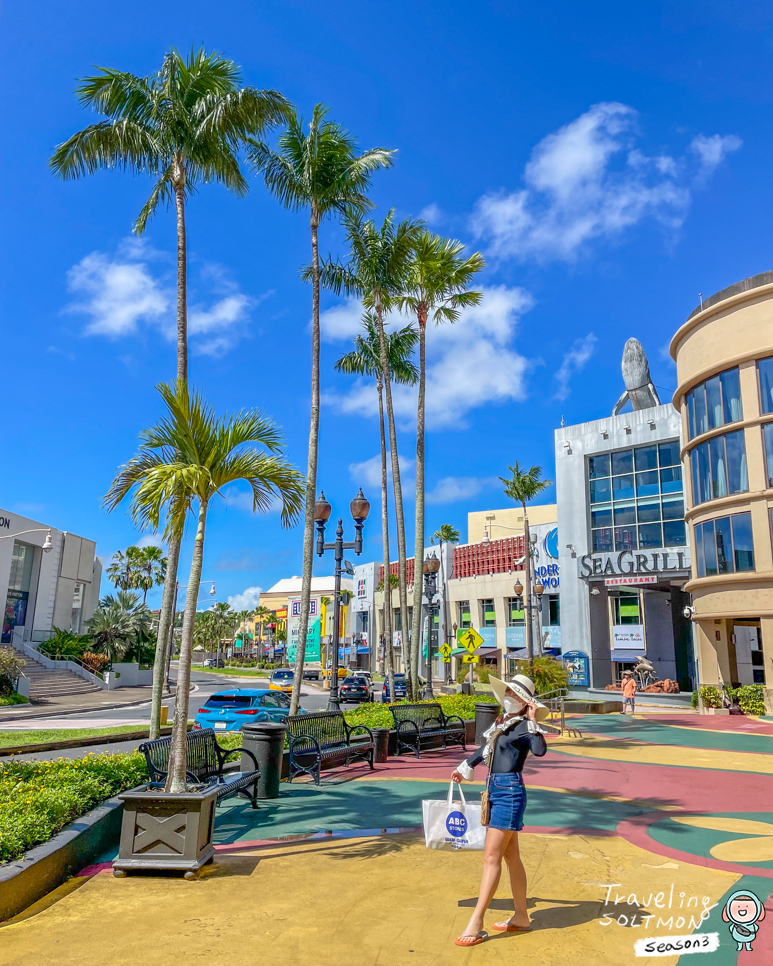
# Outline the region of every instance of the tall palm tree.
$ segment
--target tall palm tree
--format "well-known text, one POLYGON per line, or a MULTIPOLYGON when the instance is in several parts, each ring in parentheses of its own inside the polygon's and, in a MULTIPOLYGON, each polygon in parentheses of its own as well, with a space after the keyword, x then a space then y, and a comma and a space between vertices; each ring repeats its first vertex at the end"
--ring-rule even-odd
MULTIPOLYGON (((335 366, 336 370, 352 375, 375 377, 378 396, 380 439, 382 510, 382 533, 385 575, 389 573, 390 563, 388 513, 388 483, 383 393, 383 377, 380 354, 380 341, 377 316, 372 311, 365 314, 362 322, 364 334, 355 336, 355 349, 339 359, 335 366)), ((410 325, 385 336, 389 375, 392 380, 403 385, 414 385, 418 378, 418 372, 411 358, 418 338, 416 330, 410 325)), ((394 695, 394 672, 392 618, 392 583, 390 579, 384 594, 384 616, 385 656, 390 695, 394 695)))
POLYGON ((109 566, 106 568, 106 574, 116 588, 120 590, 128 590, 132 585, 136 556, 138 548, 133 546, 129 546, 125 553, 121 551, 116 551, 109 566))
POLYGON ((521 468, 517 460, 514 467, 508 466, 511 476, 507 478, 498 478, 505 484, 504 491, 507 497, 522 505, 524 516, 525 558, 525 589, 527 604, 526 635, 529 665, 529 675, 533 680, 534 672, 534 662, 531 617, 531 547, 526 504, 553 484, 551 480, 541 478, 543 469, 535 464, 527 470, 521 468))
POLYGON ((281 455, 282 433, 257 410, 242 411, 219 419, 199 393, 189 393, 187 384, 179 379, 174 387, 164 384, 158 386, 166 410, 164 416, 151 428, 140 433, 140 452, 121 468, 103 502, 108 510, 115 509, 122 500, 131 494, 131 514, 136 524, 157 529, 166 517, 166 537, 180 537, 187 515, 196 512, 197 524, 191 569, 187 588, 178 667, 178 680, 167 788, 170 793, 186 789, 186 739, 193 631, 201 576, 208 509, 215 498, 236 481, 245 480, 252 491, 253 511, 267 512, 279 497, 283 526, 292 526, 302 506, 305 479, 281 455))
MULTIPOLYGON (((404 290, 412 249, 422 229, 422 223, 409 219, 395 224, 393 208, 387 215, 381 227, 357 213, 348 213, 343 220, 347 231, 349 250, 347 265, 329 260, 320 267, 320 282, 332 291, 361 297, 365 306, 375 312, 379 339, 379 351, 386 403, 397 527, 400 607, 404 654, 410 654, 418 639, 412 642, 409 635, 406 566, 405 526, 401 483, 386 336, 384 326, 384 316, 392 307, 395 299, 404 290)), ((407 683, 410 697, 415 698, 416 678, 406 665, 407 683)))
POLYGON ((244 609, 234 613, 235 620, 238 631, 241 635, 241 650, 243 655, 246 649, 245 645, 246 643, 248 631, 247 630, 247 621, 252 617, 252 610, 244 609))
MULTIPOLYGON (((241 73, 237 64, 217 53, 207 54, 203 47, 184 57, 174 48, 167 53, 158 74, 144 77, 106 67, 81 81, 76 93, 83 106, 103 114, 106 119, 88 126, 57 147, 49 163, 55 173, 64 179, 73 179, 98 170, 117 168, 150 175, 156 182, 134 225, 135 234, 142 234, 161 203, 175 206, 177 234, 177 380, 188 381, 186 200, 203 184, 217 182, 239 196, 247 194, 248 184, 239 168, 238 151, 246 138, 260 136, 290 115, 290 104, 279 92, 241 86, 241 73)), ((158 634, 160 642, 171 641, 180 540, 170 542, 158 634)), ((165 663, 165 647, 157 647, 153 678, 150 737, 158 738, 165 663)))
MULTIPOLYGON (((448 610, 448 599, 447 580, 449 575, 446 571, 442 549, 444 543, 458 544, 460 537, 459 531, 449 524, 442 524, 440 528, 434 532, 430 542, 438 541, 440 552, 440 576, 443 589, 443 637, 444 643, 448 644, 451 627, 448 610)), ((445 679, 448 684, 450 680, 450 664, 446 665, 445 679)), ((457 646, 455 640, 453 646, 457 646)))
POLYGON ((230 636, 233 632, 236 621, 236 616, 229 603, 225 602, 219 602, 210 609, 213 616, 213 623, 216 630, 216 656, 218 668, 221 657, 221 652, 222 640, 224 636, 230 636))
POLYGON ((259 628, 258 638, 261 643, 261 649, 259 657, 263 657, 263 647, 262 643, 263 637, 263 632, 265 624, 271 622, 275 616, 273 611, 263 605, 259 605, 253 612, 252 616, 259 628))
POLYGON ((132 580, 132 586, 143 591, 143 603, 146 603, 147 594, 155 586, 163 585, 166 577, 167 560, 161 547, 152 545, 147 547, 137 548, 128 548, 136 551, 135 568, 132 580))
POLYGON ((391 166, 393 151, 376 148, 357 155, 357 141, 339 124, 326 120, 328 109, 318 103, 313 110, 307 133, 304 132, 304 118, 293 113, 275 151, 263 143, 254 142, 249 156, 257 170, 262 173, 267 187, 288 210, 309 210, 312 261, 308 280, 312 282, 312 338, 311 409, 305 505, 301 602, 295 670, 290 713, 296 714, 299 702, 308 629, 314 545, 314 511, 317 477, 320 395, 319 357, 320 353, 320 327, 319 318, 320 290, 318 230, 323 218, 351 210, 365 211, 372 207, 366 195, 373 171, 391 166))
MULTIPOLYGON (((423 583, 419 576, 422 572, 425 544, 425 393, 426 371, 426 326, 430 318, 437 324, 444 322, 456 323, 462 309, 479 304, 482 298, 482 292, 469 290, 474 276, 486 265, 479 252, 463 259, 462 254, 464 247, 461 242, 441 237, 423 229, 415 240, 404 290, 395 301, 402 310, 415 313, 419 331, 419 381, 417 415, 415 532, 415 545, 414 556, 417 578, 414 583, 412 639, 418 642, 421 634, 423 583)), ((414 680, 418 677, 419 649, 417 645, 412 652, 414 680)), ((431 666, 427 674, 431 681, 431 666)))

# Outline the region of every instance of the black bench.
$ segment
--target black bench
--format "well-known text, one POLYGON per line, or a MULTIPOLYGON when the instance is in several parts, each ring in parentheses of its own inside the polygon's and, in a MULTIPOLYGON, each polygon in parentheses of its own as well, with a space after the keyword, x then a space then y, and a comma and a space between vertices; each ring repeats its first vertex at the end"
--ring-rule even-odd
MULTIPOLYGON (((216 742, 214 729, 195 729, 188 732, 186 737, 187 749, 187 781, 196 785, 217 786, 217 802, 229 795, 243 792, 250 800, 253 808, 257 808, 257 786, 260 775, 259 766, 254 754, 243 748, 230 750, 223 748, 216 742), (228 758, 234 755, 248 755, 256 765, 254 771, 242 772, 230 771, 224 773, 224 766, 228 758), (244 791, 251 787, 252 791, 244 791)), ((141 744, 138 749, 145 756, 152 786, 159 787, 165 783, 168 771, 172 737, 168 736, 141 744)))
POLYGON ((443 747, 458 743, 466 751, 465 736, 465 723, 461 717, 454 715, 446 716, 440 704, 434 703, 388 705, 396 726, 398 756, 405 750, 412 751, 419 759, 423 740, 442 738, 443 747))
POLYGON ((298 774, 305 773, 312 776, 316 784, 320 783, 321 762, 333 759, 341 759, 347 765, 355 759, 367 759, 373 771, 375 744, 371 730, 364 725, 348 726, 342 712, 319 712, 292 716, 286 718, 289 746, 289 782, 298 774), (367 733, 367 740, 352 743, 352 736, 359 731, 367 733))

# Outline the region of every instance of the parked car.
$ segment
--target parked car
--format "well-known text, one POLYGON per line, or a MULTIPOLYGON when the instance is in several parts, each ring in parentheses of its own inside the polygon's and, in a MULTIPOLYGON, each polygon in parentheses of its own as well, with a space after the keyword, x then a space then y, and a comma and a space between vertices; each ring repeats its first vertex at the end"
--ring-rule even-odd
MULTIPOLYGON (((290 707, 290 697, 285 693, 262 689, 231 689, 211 695, 198 712, 194 720, 194 729, 211 728, 218 732, 238 732, 244 723, 267 721, 282 722, 289 713, 290 707)), ((303 709, 299 708, 297 713, 308 713, 303 709)))
MULTIPOLYGON (((407 694, 407 688, 404 674, 394 674, 396 701, 405 698, 407 694)), ((388 676, 383 683, 382 696, 382 702, 386 702, 390 700, 388 676)))
POLYGON ((269 690, 278 690, 289 693, 292 691, 294 671, 290 668, 280 668, 273 671, 270 678, 269 690))
POLYGON ((341 701, 350 702, 366 702, 371 699, 370 688, 366 679, 362 677, 346 677, 339 686, 339 697, 341 701))
POLYGON ((225 668, 225 663, 224 659, 211 658, 204 661, 203 667, 208 668, 225 668))

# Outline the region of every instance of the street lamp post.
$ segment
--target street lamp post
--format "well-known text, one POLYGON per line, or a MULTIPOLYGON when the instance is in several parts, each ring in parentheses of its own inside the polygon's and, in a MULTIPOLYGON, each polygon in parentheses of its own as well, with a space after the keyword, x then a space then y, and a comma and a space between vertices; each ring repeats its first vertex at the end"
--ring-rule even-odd
POLYGON ((331 668, 331 684, 327 711, 340 711, 338 692, 338 650, 340 626, 341 579, 344 550, 353 550, 357 556, 361 555, 363 547, 362 531, 371 506, 360 489, 349 505, 356 531, 354 542, 343 542, 343 519, 338 520, 335 542, 325 543, 325 526, 330 517, 332 508, 321 491, 314 508, 317 533, 316 553, 321 558, 327 550, 333 550, 335 565, 334 594, 334 620, 331 668))
POLYGON ((434 700, 432 685, 432 640, 434 632, 434 626, 435 606, 434 599, 437 592, 437 576, 440 566, 440 562, 434 554, 425 559, 423 564, 424 592, 428 602, 427 666, 427 683, 423 690, 424 697, 429 700, 434 700))

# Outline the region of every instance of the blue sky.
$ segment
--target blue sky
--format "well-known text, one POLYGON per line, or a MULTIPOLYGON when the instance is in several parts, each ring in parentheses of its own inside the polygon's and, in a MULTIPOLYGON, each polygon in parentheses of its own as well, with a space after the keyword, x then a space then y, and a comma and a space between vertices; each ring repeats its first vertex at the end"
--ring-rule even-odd
MULTIPOLYGON (((400 217, 423 215, 435 230, 458 238, 486 255, 483 305, 453 328, 429 332, 427 533, 450 521, 466 535, 466 512, 502 504, 498 479, 515 460, 541 464, 552 478, 554 428, 609 413, 621 391, 620 360, 628 336, 641 339, 664 402, 676 385, 666 348, 673 333, 704 295, 771 267, 771 7, 758 3, 543 3, 306 2, 113 4, 43 0, 33 5, 7 2, 0 9, 1 124, 0 329, 2 333, 4 464, 0 485, 0 505, 95 539, 103 557, 139 538, 126 517, 99 509, 115 468, 134 452, 139 431, 160 411, 154 386, 174 374, 174 217, 161 211, 140 243, 130 228, 150 188, 147 180, 110 172, 65 184, 51 177, 46 163, 55 145, 92 120, 72 95, 76 80, 98 65, 152 74, 169 46, 217 48, 242 65, 246 83, 279 89, 307 115, 319 100, 367 146, 398 148, 394 169, 373 179, 378 218, 394 205, 400 217)), ((204 187, 189 205, 191 379, 220 411, 257 405, 285 428, 290 458, 305 468, 308 427, 310 291, 297 277, 309 254, 307 219, 284 212, 254 178, 248 198, 237 200, 218 187, 204 187)), ((323 405, 319 480, 336 512, 343 512, 360 483, 377 507, 375 390, 331 371, 357 326, 358 307, 326 295, 323 304, 323 405)), ((253 517, 236 491, 212 515, 203 577, 216 580, 221 601, 301 571, 301 530, 282 531, 277 516, 253 517)), ((415 446, 411 397, 398 393, 401 450, 409 483, 415 446)), ((365 559, 380 558, 380 528, 375 515, 366 531, 365 559)), ((342 232, 331 222, 321 232, 322 252, 341 252, 342 232)), ((411 547, 413 502, 406 504, 411 547)))

